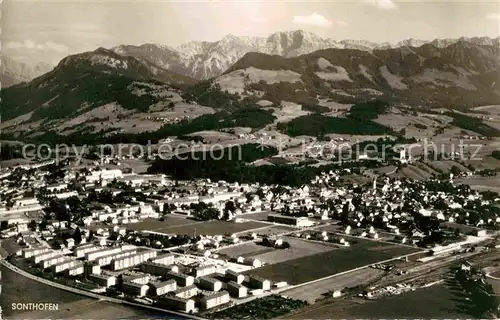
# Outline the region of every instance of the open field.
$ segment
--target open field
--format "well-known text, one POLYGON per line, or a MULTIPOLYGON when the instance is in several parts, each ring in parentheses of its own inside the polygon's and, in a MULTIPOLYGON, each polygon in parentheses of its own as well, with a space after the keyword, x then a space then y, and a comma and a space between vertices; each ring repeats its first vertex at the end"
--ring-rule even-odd
POLYGON ((275 251, 275 249, 259 245, 254 242, 249 242, 240 245, 234 246, 224 249, 217 251, 218 254, 225 255, 229 257, 236 258, 240 256, 245 257, 249 257, 260 254, 266 252, 275 251))
POLYGON ((162 228, 177 227, 175 226, 189 225, 203 223, 201 222, 190 219, 180 216, 172 215, 168 215, 166 221, 159 221, 158 219, 148 218, 141 221, 137 223, 130 224, 126 227, 132 230, 153 230, 162 228))
POLYGON ((262 253, 251 256, 251 258, 257 259, 263 262, 270 264, 275 264, 316 254, 333 250, 337 249, 337 246, 330 244, 326 243, 324 244, 290 237, 286 237, 282 239, 290 244, 290 248, 285 250, 277 249, 270 252, 262 253))
POLYGON ((335 318, 370 318, 374 319, 391 318, 405 318, 410 319, 423 318, 427 319, 434 318, 450 319, 451 318, 457 319, 472 318, 466 311, 466 306, 469 302, 464 299, 457 290, 440 284, 399 295, 387 297, 376 300, 364 300, 360 299, 344 300, 334 300, 320 307, 316 305, 308 307, 294 314, 286 316, 286 319, 324 319, 331 318, 331 315, 335 315, 335 318))
POLYGON ((422 162, 417 162, 413 164, 415 166, 431 175, 433 174, 437 174, 439 173, 427 164, 422 162))
POLYGON ((291 284, 297 284, 306 282, 363 266, 385 260, 404 254, 419 251, 417 249, 378 242, 368 243, 373 241, 364 241, 351 247, 347 247, 310 255, 300 258, 266 266, 249 271, 250 274, 254 274, 275 281, 286 281, 291 284))
POLYGON ((498 173, 496 177, 473 177, 464 179, 460 179, 456 180, 457 183, 470 185, 469 186, 474 190, 481 191, 491 191, 495 192, 500 193, 500 175, 499 177, 498 173))
POLYGON ((321 281, 294 288, 283 292, 282 294, 288 297, 295 299, 304 300, 313 303, 318 299, 323 298, 325 293, 329 291, 342 290, 348 287, 350 288, 355 286, 368 284, 385 274, 385 272, 381 270, 372 268, 366 268, 337 276, 321 281))
POLYGON ((398 173, 403 176, 410 179, 417 180, 424 180, 428 179, 431 175, 431 174, 416 166, 412 165, 408 165, 408 166, 401 169, 398 173))
POLYGON ((166 222, 162 222, 154 219, 147 219, 142 222, 130 225, 129 228, 133 230, 147 230, 162 233, 184 235, 210 235, 216 235, 231 234, 239 232, 258 228, 266 226, 266 224, 258 222, 251 222, 235 223, 223 221, 209 221, 209 222, 184 219, 186 223, 181 223, 179 219, 183 219, 175 217, 168 217, 166 222), (172 218, 175 222, 172 223, 172 218))
POLYGON ((485 156, 480 159, 476 160, 469 160, 465 161, 467 165, 468 164, 471 164, 475 169, 479 170, 500 168, 500 160, 498 160, 490 156, 485 156))
POLYGON ((491 105, 487 106, 482 106, 473 108, 473 110, 478 111, 485 113, 492 114, 496 114, 500 115, 500 105, 491 105))
MULTIPOLYGON (((165 314, 158 312, 142 310, 113 303, 89 299, 76 301, 59 305, 59 310, 55 311, 35 311, 20 313, 15 315, 16 319, 100 319, 147 319, 145 318, 155 319, 166 318, 165 314)), ((184 319, 182 318, 169 315, 168 319, 184 319)))
POLYGON ((395 250, 400 247, 407 248, 407 246, 403 246, 398 244, 390 245, 386 243, 380 242, 379 240, 388 241, 393 241, 395 236, 395 235, 386 231, 387 230, 375 229, 375 231, 380 235, 378 240, 373 240, 366 238, 362 238, 355 236, 362 233, 366 229, 358 228, 354 228, 350 230, 350 235, 345 235, 342 227, 338 225, 331 224, 320 227, 316 231, 325 231, 334 233, 338 233, 337 237, 342 237, 350 243, 351 245, 362 246, 366 248, 370 248, 378 246, 381 244, 384 245, 388 245, 388 248, 394 251, 395 250))
POLYGON ((2 273, 2 290, 0 302, 4 317, 11 319, 114 319, 137 318, 156 318, 165 317, 165 315, 159 314, 153 314, 147 311, 139 309, 96 300, 48 286, 18 275, 1 265, 0 270, 2 273), (12 303, 52 303, 57 304, 59 310, 55 311, 46 311, 42 312, 38 311, 26 312, 12 309, 12 303))
POLYGON ((243 215, 242 218, 252 220, 267 221, 267 216, 273 212, 270 211, 261 211, 263 212, 259 212, 246 214, 243 215))

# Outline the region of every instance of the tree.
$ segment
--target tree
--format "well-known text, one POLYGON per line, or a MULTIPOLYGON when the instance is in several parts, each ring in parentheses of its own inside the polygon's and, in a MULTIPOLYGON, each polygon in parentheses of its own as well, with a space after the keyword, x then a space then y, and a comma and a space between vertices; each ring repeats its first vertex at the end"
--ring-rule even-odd
POLYGON ((35 220, 31 220, 28 225, 28 228, 33 231, 35 231, 36 230, 37 224, 35 220))
POLYGON ((81 231, 79 227, 77 227, 73 235, 73 239, 74 239, 76 244, 80 244, 82 240, 82 235, 81 231))
POLYGON ((234 214, 236 210, 236 207, 233 201, 229 201, 225 203, 224 212, 223 220, 228 220, 229 218, 229 212, 233 213, 234 214))
POLYGON ((4 230, 8 228, 8 221, 1 221, 0 224, 0 230, 4 230))

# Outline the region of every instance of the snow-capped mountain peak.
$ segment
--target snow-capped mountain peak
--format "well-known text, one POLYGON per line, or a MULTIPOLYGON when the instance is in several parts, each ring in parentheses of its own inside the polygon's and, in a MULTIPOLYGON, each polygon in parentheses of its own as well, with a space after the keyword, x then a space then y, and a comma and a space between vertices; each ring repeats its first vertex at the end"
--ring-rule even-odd
POLYGON ((480 38, 442 39, 430 41, 411 38, 394 44, 388 43, 376 43, 364 40, 348 39, 339 41, 320 37, 313 33, 302 30, 289 30, 274 33, 266 37, 237 36, 232 34, 228 34, 218 41, 213 42, 203 41, 191 41, 175 48, 171 47, 148 44, 137 46, 119 46, 112 49, 116 53, 123 55, 128 55, 140 58, 166 69, 198 79, 208 79, 222 74, 247 53, 255 52, 286 57, 294 57, 323 49, 336 48, 369 51, 376 49, 383 49, 403 47, 419 47, 427 43, 439 48, 444 48, 458 41, 464 41, 476 44, 493 45, 499 46, 499 38, 493 39, 484 37, 480 38))

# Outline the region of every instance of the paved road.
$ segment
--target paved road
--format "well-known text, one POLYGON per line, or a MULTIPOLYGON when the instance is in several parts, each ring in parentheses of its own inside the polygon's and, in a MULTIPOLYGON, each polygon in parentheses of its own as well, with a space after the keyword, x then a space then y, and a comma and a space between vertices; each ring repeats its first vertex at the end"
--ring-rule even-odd
POLYGON ((0 258, 0 263, 12 271, 17 273, 23 276, 38 282, 63 290, 78 294, 103 301, 126 305, 155 311, 169 314, 187 319, 200 320, 206 320, 203 318, 192 315, 177 312, 173 311, 132 302, 100 295, 79 289, 72 287, 67 286, 38 277, 23 270, 0 258))

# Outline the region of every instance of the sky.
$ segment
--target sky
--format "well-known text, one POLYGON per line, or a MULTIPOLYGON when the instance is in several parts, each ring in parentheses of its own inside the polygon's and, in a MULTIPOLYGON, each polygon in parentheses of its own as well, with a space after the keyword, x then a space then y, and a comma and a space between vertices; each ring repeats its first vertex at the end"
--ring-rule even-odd
POLYGON ((377 42, 396 42, 410 37, 425 40, 440 38, 450 38, 480 36, 496 37, 500 35, 500 0, 465 1, 461 0, 432 1, 428 0, 370 0, 276 1, 238 0, 203 1, 181 0, 176 1, 158 0, 130 0, 126 1, 108 0, 51 0, 4 0, 2 4, 1 31, 2 47, 6 55, 26 61, 43 61, 55 64, 62 58, 70 54, 93 50, 99 47, 109 48, 121 44, 132 44, 153 43, 176 46, 189 41, 216 41, 228 34, 240 36, 266 36, 278 31, 303 29, 323 37, 337 40, 348 39, 359 39, 377 42))

